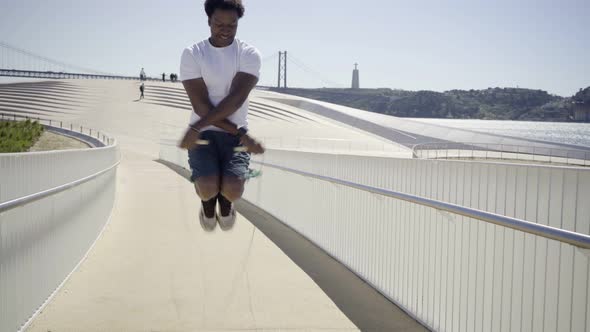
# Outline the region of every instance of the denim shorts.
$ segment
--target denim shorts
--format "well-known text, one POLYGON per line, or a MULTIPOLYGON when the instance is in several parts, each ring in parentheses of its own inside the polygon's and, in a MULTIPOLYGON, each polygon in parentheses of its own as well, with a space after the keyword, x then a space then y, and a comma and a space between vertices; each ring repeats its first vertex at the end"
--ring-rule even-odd
POLYGON ((199 145, 188 152, 189 162, 192 172, 191 180, 192 182, 201 177, 217 175, 220 176, 231 176, 241 178, 245 178, 248 172, 250 158, 250 154, 242 151, 238 152, 234 151, 234 148, 240 146, 239 138, 234 135, 224 132, 208 130, 201 133, 200 139, 209 141, 209 145, 199 145))

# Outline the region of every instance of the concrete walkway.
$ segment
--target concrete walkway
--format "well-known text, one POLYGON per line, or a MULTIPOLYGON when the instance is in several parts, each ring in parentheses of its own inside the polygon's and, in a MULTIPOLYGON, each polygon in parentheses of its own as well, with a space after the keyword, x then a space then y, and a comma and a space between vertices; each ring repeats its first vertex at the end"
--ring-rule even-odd
MULTIPOLYGON (((134 101, 136 86, 129 82, 111 82, 107 89, 101 81, 79 81, 79 85, 93 90, 103 102, 71 120, 77 123, 107 132, 119 139, 123 159, 118 171, 117 197, 111 220, 87 258, 43 311, 32 323, 27 331, 192 331, 253 330, 323 330, 346 331, 359 329, 307 274, 270 240, 241 215, 233 231, 204 233, 198 222, 199 202, 190 184, 168 167, 158 162, 158 122, 185 124, 189 113, 134 101)), ((399 330, 409 330, 405 320, 399 330)))
POLYGON ((354 329, 355 327, 321 290, 267 238, 254 231, 253 225, 240 216, 235 229, 227 234, 219 231, 210 234, 202 231, 197 221, 198 205, 193 191, 186 181, 167 168, 141 155, 128 150, 123 152, 123 161, 119 170, 117 199, 111 222, 86 261, 32 325, 29 331, 173 331, 297 328, 304 329, 354 329))

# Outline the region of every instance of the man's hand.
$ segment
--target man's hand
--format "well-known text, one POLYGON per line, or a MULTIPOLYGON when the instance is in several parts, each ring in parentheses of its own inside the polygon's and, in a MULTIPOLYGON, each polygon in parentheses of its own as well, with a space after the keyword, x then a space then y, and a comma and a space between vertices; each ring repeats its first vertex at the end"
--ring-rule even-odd
POLYGON ((197 146, 197 142, 200 136, 200 132, 194 130, 190 128, 189 128, 184 135, 184 136, 180 142, 179 145, 180 148, 190 150, 197 146))
POLYGON ((248 152, 255 154, 263 154, 265 151, 264 147, 258 142, 254 139, 248 135, 244 135, 240 140, 241 144, 242 144, 246 147, 248 152))

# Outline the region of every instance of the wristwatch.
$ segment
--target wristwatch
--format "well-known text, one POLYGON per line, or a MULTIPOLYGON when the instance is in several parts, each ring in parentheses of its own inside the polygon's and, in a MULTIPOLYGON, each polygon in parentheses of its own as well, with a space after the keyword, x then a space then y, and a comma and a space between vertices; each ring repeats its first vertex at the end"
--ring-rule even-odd
POLYGON ((236 136, 241 139, 241 138, 247 134, 248 130, 246 127, 242 127, 238 129, 238 134, 236 136))

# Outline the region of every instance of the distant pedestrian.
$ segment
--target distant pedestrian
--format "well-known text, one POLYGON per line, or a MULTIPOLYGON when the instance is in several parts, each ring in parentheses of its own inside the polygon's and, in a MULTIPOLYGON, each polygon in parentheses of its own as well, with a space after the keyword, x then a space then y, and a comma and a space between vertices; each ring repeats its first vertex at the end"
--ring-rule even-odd
POLYGON ((140 88, 139 87, 141 95, 140 96, 140 100, 144 99, 144 94, 145 88, 144 83, 141 83, 140 88))
POLYGON ((166 80, 166 75, 164 72, 162 75, 162 81, 165 82, 166 80))
POLYGON ((143 67, 140 72, 140 79, 141 81, 145 81, 146 77, 146 75, 143 67))

